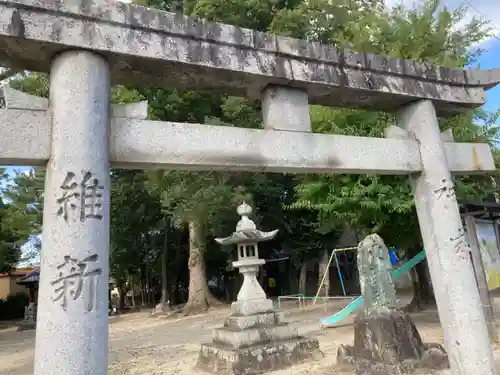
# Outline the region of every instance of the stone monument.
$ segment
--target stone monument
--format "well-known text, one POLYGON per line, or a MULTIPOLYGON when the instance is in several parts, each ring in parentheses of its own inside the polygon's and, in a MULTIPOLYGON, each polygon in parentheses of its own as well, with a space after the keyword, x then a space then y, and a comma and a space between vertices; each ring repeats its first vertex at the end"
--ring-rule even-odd
POLYGON ((356 370, 356 375, 397 375, 403 373, 410 373, 417 369, 433 369, 437 370, 450 367, 448 357, 443 347, 438 344, 424 344, 410 315, 397 309, 397 303, 394 284, 391 277, 391 266, 387 248, 381 238, 376 233, 366 237, 358 246, 358 254, 357 259, 361 290, 365 302, 364 310, 355 318, 354 335, 354 346, 340 346, 338 350, 338 363, 354 365, 356 370))
POLYGON ((236 209, 242 220, 238 222, 235 233, 228 237, 215 239, 222 245, 237 245, 238 259, 233 266, 238 268, 244 279, 236 301, 232 305, 232 315, 226 319, 224 326, 215 330, 212 343, 202 345, 199 355, 197 365, 201 369, 222 375, 236 375, 240 374, 251 375, 286 367, 303 360, 308 359, 320 354, 318 340, 299 336, 297 329, 288 324, 285 320, 283 312, 274 311, 272 301, 267 296, 256 278, 259 267, 265 263, 264 259, 259 259, 258 250, 258 242, 270 240, 274 238, 278 231, 264 232, 257 229, 255 224, 249 217, 253 209, 248 204, 243 203, 236 209))
POLYGON ((18 325, 17 330, 20 331, 34 329, 36 328, 36 317, 37 311, 35 302, 30 302, 28 306, 25 306, 24 318, 23 321, 19 322, 18 325))
POLYGON ((363 314, 366 316, 374 315, 380 312, 388 312, 392 309, 395 309, 397 303, 395 289, 391 274, 392 267, 390 262, 388 250, 383 241, 378 235, 374 234, 366 237, 358 246, 357 262, 361 291, 363 296, 365 307, 363 314))
POLYGON ((24 319, 18 323, 18 331, 34 329, 36 328, 37 312, 37 301, 39 277, 40 270, 41 269, 37 268, 27 274, 16 281, 16 284, 23 286, 29 290, 29 302, 28 306, 25 306, 24 319))

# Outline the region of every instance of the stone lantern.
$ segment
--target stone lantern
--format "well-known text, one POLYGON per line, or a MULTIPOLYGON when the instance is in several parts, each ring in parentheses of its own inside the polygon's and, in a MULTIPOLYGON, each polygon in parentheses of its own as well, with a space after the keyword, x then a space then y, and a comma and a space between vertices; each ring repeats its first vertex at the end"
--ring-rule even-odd
POLYGON ((265 260, 259 259, 258 250, 258 243, 264 241, 270 240, 274 238, 279 230, 268 232, 257 230, 255 223, 248 217, 252 212, 252 208, 248 204, 244 203, 237 207, 237 213, 241 216, 241 220, 237 224, 235 232, 228 237, 215 239, 220 245, 237 245, 237 250, 238 260, 232 263, 234 267, 239 269, 244 278, 241 288, 237 296, 237 301, 232 304, 232 308, 234 313, 242 315, 251 315, 272 310, 273 305, 271 300, 266 298, 266 294, 257 280, 257 274, 260 266, 265 265, 265 260))
POLYGON ((320 355, 318 340, 299 335, 297 329, 286 322, 283 312, 273 311, 273 303, 266 295, 256 277, 260 266, 266 263, 263 259, 259 259, 257 243, 273 239, 279 231, 264 232, 257 230, 256 225, 249 217, 252 212, 252 208, 244 202, 236 209, 241 218, 235 230, 229 237, 215 239, 221 245, 236 245, 238 258, 233 264, 244 277, 242 286, 237 296, 237 301, 232 304, 232 314, 226 319, 224 326, 214 330, 213 339, 211 343, 202 344, 197 361, 197 366, 206 371, 219 375, 252 375, 287 367, 304 360, 310 359, 320 355))

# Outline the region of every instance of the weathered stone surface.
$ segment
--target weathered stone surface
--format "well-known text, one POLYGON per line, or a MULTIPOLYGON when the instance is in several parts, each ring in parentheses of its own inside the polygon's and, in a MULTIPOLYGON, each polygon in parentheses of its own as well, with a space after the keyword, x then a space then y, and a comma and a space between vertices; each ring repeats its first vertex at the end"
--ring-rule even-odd
POLYGON ((107 375, 108 353, 108 312, 110 189, 108 128, 110 94, 109 66, 102 56, 86 51, 70 51, 57 56, 53 62, 50 77, 50 100, 52 120, 52 140, 50 160, 48 164, 44 191, 43 242, 37 311, 37 323, 34 362, 34 375, 107 375))
POLYGON ((418 99, 433 99, 440 113, 451 114, 485 103, 484 89, 492 87, 500 81, 500 72, 440 68, 419 64, 412 61, 387 59, 383 57, 254 31, 217 23, 199 22, 183 16, 118 2, 25 0, 1 0, 0 5, 0 60, 5 61, 12 67, 36 71, 48 71, 51 60, 56 53, 73 48, 93 49, 104 55, 110 63, 114 80, 125 84, 216 90, 235 95, 259 98, 262 90, 271 83, 308 90, 310 104, 381 109, 391 109, 418 99))
POLYGON ((415 197, 415 205, 419 222, 428 265, 440 319, 443 328, 446 347, 454 374, 474 375, 478 374, 493 375, 497 373, 487 326, 481 306, 480 298, 469 252, 461 216, 458 207, 454 182, 449 172, 449 166, 437 116, 432 103, 428 101, 420 101, 406 107, 399 114, 399 125, 418 140, 423 168, 422 174, 410 179, 415 197))
MULTIPOLYGON (((256 314, 269 312, 273 310, 273 301, 267 298, 265 292, 257 279, 257 274, 261 265, 265 264, 265 260, 259 258, 258 247, 259 242, 271 240, 275 237, 279 230, 265 232, 258 230, 255 223, 249 217, 252 213, 252 207, 244 202, 237 207, 237 212, 241 217, 236 226, 236 231, 226 238, 216 238, 215 241, 221 244, 235 244, 237 248, 237 261, 232 262, 232 266, 238 269, 243 276, 243 281, 237 296, 237 301, 233 302, 231 306, 234 315, 239 315, 248 316, 256 314)), ((255 334, 251 334, 252 338, 248 337, 248 345, 252 345, 255 341, 255 334)), ((234 342, 240 342, 245 340, 245 335, 239 337, 234 337, 234 342)))
POLYGON ((30 302, 28 306, 25 307, 25 309, 24 320, 18 323, 17 327, 17 331, 21 331, 35 329, 36 327, 37 308, 36 303, 32 302, 30 302))
POLYGON ((51 153, 51 140, 52 130, 51 121, 46 111, 25 110, 13 109, 0 109, 0 133, 3 135, 0 138, 0 150, 2 150, 0 157, 0 162, 4 165, 17 165, 46 166, 51 153))
POLYGON ((264 294, 264 299, 256 300, 245 300, 233 302, 231 305, 231 308, 234 314, 248 316, 261 313, 270 312, 273 310, 273 304, 272 300, 265 298, 264 294))
POLYGON ((244 329, 257 327, 282 324, 286 322, 283 312, 274 311, 270 312, 264 313, 247 316, 231 316, 226 319, 224 326, 231 329, 237 329, 242 330, 244 329))
POLYGON ((250 328, 243 330, 227 328, 220 328, 215 330, 213 339, 214 343, 223 344, 233 348, 243 348, 272 341, 280 341, 292 339, 298 337, 298 329, 286 323, 284 324, 267 326, 250 328))
POLYGON ((202 345, 198 356, 197 367, 206 371, 220 375, 249 375, 258 374, 287 367, 305 360, 319 358, 323 356, 319 349, 319 343, 317 339, 299 338, 291 340, 267 343, 263 345, 253 346, 251 348, 237 349, 225 348, 219 345, 209 344, 202 345))
POLYGON ((296 327, 287 323, 282 312, 273 311, 247 316, 231 316, 226 319, 224 327, 214 330, 212 343, 202 345, 199 355, 197 365, 201 369, 218 374, 256 374, 286 367, 303 360, 314 358, 320 354, 318 341, 310 338, 300 336, 296 327))
POLYGON ((419 368, 438 370, 450 367, 448 357, 443 347, 438 344, 424 344, 410 316, 400 311, 392 311, 369 316, 361 314, 356 318, 354 329, 354 347, 344 346, 339 347, 337 355, 338 363, 345 365, 355 365, 356 375, 398 375, 402 373, 410 373, 419 368))
POLYGON ((394 364, 408 359, 421 358, 423 351, 423 344, 420 336, 416 328, 409 315, 398 311, 393 311, 389 313, 382 313, 372 317, 367 317, 362 314, 355 320, 354 333, 354 355, 357 360, 362 359, 394 364))
POLYGON ((10 109, 22 109, 45 111, 49 109, 49 102, 47 98, 40 97, 32 95, 13 89, 6 85, 0 88, 1 91, 3 91, 0 95, 4 94, 3 95, 5 102, 5 108, 10 109))
MULTIPOLYGON (((198 169, 245 170, 275 172, 306 173, 324 172, 333 173, 361 173, 402 174, 417 173, 421 170, 418 143, 414 140, 401 140, 304 133, 298 132, 270 131, 217 126, 114 119, 111 124, 110 145, 112 166, 130 168, 149 168, 160 165, 165 168, 198 169)), ((470 173, 482 173, 496 170, 488 144, 446 143, 447 157, 450 170, 457 174, 470 173)))
POLYGON ((262 96, 262 108, 264 129, 269 129, 289 131, 311 132, 311 123, 309 110, 308 95, 307 91, 284 87, 279 87, 271 85, 264 89, 262 96))
POLYGON ((370 315, 379 311, 389 311, 388 309, 394 308, 397 304, 394 284, 392 280, 391 273, 392 268, 388 253, 388 250, 382 238, 376 234, 367 235, 357 248, 357 265, 361 290, 364 300, 364 315, 370 315))
MULTIPOLYGON (((403 140, 353 137, 338 135, 310 134, 298 132, 270 131, 217 126, 175 123, 119 118, 112 118, 110 126, 110 164, 115 168, 139 169, 164 168, 214 170, 247 170, 272 172, 313 173, 317 172, 344 173, 414 174, 422 170, 417 142, 413 140, 403 140)), ((50 156, 51 123, 46 111, 0 110, 0 131, 3 135, 0 139, 0 162, 4 165, 24 165, 45 166, 50 156)), ((444 143, 450 171, 455 174, 473 174, 496 170, 489 145, 478 143, 444 143)))
POLYGON ((17 324, 17 329, 15 330, 19 331, 32 330, 36 328, 36 321, 32 320, 26 320, 22 321, 17 324))
POLYGON ((237 207, 237 213, 241 216, 234 233, 228 237, 215 239, 220 244, 236 244, 238 260, 232 263, 244 276, 243 283, 237 297, 237 301, 232 304, 233 315, 226 320, 224 327, 214 330, 213 343, 202 345, 197 362, 199 368, 221 375, 245 374, 250 375, 282 368, 311 357, 320 350, 318 340, 311 340, 299 336, 297 329, 285 322, 283 314, 273 311, 273 301, 267 298, 256 277, 259 267, 266 262, 258 257, 258 242, 272 239, 278 231, 264 232, 257 230, 257 226, 249 217, 252 212, 252 207, 244 202, 237 207))
POLYGON ((337 363, 341 365, 354 365, 354 361, 353 346, 346 345, 340 344, 337 350, 337 363))
POLYGON ((147 118, 148 110, 148 101, 142 101, 137 103, 115 104, 111 104, 111 117, 120 118, 139 119, 143 120, 147 118))

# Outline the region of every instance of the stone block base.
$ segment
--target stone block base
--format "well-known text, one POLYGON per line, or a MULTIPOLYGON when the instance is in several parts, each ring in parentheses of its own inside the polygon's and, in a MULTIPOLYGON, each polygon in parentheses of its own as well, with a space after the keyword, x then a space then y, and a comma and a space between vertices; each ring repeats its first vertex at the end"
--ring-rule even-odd
POLYGON ((402 373, 410 373, 418 369, 438 370, 449 368, 449 360, 444 348, 438 344, 424 344, 411 317, 407 314, 400 311, 387 311, 371 316, 365 316, 361 315, 356 318, 354 330, 355 339, 354 346, 340 346, 338 350, 338 363, 353 365, 356 370, 356 375, 398 375, 402 373))
POLYGON ((32 330, 36 328, 36 322, 37 321, 28 319, 29 320, 24 320, 18 323, 17 326, 17 331, 19 331, 32 330))
POLYGON ((236 349, 222 346, 222 344, 202 344, 198 358, 197 367, 205 371, 220 375, 253 375, 275 370, 285 368, 308 359, 319 358, 322 354, 319 349, 319 344, 317 339, 297 338, 291 340, 271 342, 246 348, 242 348, 236 349))
POLYGON ((231 307, 234 314, 237 315, 248 316, 261 313, 272 312, 273 310, 273 304, 272 300, 268 299, 263 299, 261 300, 237 301, 232 303, 231 307))
POLYGON ((243 348, 269 341, 280 341, 293 339, 299 336, 296 328, 291 326, 287 323, 282 323, 282 324, 265 327, 255 327, 242 330, 226 328, 215 329, 213 341, 215 344, 219 343, 232 348, 243 348))
POLYGON ((273 311, 269 312, 246 316, 232 316, 228 317, 225 321, 224 327, 235 329, 243 330, 256 327, 263 327, 282 324, 286 322, 283 312, 273 311))
POLYGON ((214 330, 213 343, 202 345, 198 358, 197 367, 203 370, 219 375, 252 375, 287 367, 299 362, 322 355, 319 349, 319 344, 317 340, 299 336, 297 329, 287 323, 282 312, 269 311, 251 315, 234 315, 227 318, 224 327, 214 330))

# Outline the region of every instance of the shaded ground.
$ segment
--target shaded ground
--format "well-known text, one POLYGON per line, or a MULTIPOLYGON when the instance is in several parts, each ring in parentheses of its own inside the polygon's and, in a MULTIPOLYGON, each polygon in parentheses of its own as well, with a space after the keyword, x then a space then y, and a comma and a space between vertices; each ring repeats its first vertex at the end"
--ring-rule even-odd
MULTIPOLYGON (((210 341, 212 329, 219 327, 229 312, 229 308, 221 308, 201 315, 177 319, 151 318, 148 313, 136 313, 110 319, 109 362, 109 375, 165 375, 184 374, 195 375, 203 373, 193 369, 200 343, 210 341)), ((283 308, 289 321, 295 323, 302 333, 315 335, 320 341, 320 346, 325 355, 322 360, 300 364, 290 369, 274 372, 273 375, 316 375, 331 374, 335 363, 336 351, 338 344, 351 344, 353 337, 352 326, 348 325, 338 328, 321 330, 317 323, 318 318, 339 310, 347 301, 334 301, 326 305, 322 303, 300 309, 293 303, 288 303, 283 308)), ((0 329, 0 348, 1 358, 0 375, 33 375, 33 363, 34 331, 15 332, 10 329, 0 329)), ((425 342, 442 342, 443 338, 436 311, 428 311, 412 315, 425 342)), ((352 374, 353 372, 340 372, 335 369, 335 375, 352 374)), ((500 322, 500 309, 498 309, 497 318, 500 322)), ((500 308, 500 299, 496 298, 496 303, 500 308)), ((449 375, 449 372, 443 372, 439 375, 449 375)), ((500 351, 496 352, 500 359, 500 351)))

